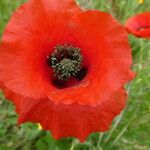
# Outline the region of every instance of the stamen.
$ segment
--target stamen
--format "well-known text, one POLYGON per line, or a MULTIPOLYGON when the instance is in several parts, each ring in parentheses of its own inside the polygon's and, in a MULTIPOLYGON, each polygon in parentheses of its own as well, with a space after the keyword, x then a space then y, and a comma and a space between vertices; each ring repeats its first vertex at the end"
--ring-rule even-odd
POLYGON ((51 66, 54 70, 54 76, 58 79, 64 81, 68 80, 72 77, 76 77, 78 73, 79 73, 82 68, 81 69, 83 57, 82 56, 80 53, 80 48, 76 47, 74 47, 71 45, 57 45, 54 51, 49 58, 48 58, 51 63, 51 66))

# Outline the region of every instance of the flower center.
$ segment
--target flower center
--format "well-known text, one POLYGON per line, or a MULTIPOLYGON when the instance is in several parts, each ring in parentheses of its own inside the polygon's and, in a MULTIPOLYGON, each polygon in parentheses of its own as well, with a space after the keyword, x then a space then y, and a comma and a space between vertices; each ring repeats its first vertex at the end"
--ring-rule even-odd
POLYGON ((54 75, 58 80, 65 81, 69 80, 72 77, 77 77, 82 68, 82 62, 83 58, 81 54, 80 53, 80 48, 72 46, 73 45, 58 45, 54 48, 54 52, 48 58, 48 59, 50 62, 52 69, 53 67, 54 75))

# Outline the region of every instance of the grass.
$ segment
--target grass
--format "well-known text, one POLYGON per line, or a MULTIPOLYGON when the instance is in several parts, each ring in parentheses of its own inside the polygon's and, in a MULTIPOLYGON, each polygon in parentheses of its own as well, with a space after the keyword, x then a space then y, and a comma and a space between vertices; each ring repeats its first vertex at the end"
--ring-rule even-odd
MULTIPOLYGON (((149 40, 136 38, 130 35, 129 38, 133 51, 133 59, 134 57, 133 69, 137 72, 137 76, 135 80, 130 83, 127 88, 129 95, 128 103, 124 111, 115 119, 113 124, 109 131, 105 133, 99 133, 91 134, 85 143, 81 144, 77 139, 71 138, 67 139, 63 139, 59 141, 55 141, 51 136, 49 132, 39 130, 38 126, 30 123, 25 124, 20 127, 16 126, 17 119, 17 115, 14 111, 14 107, 11 102, 6 101, 4 97, 1 92, 0 99, 0 150, 66 150, 150 150, 150 91, 150 66, 150 44, 149 40)), ((85 8, 93 8, 112 13, 122 24, 128 17, 141 12, 150 10, 150 0, 145 0, 144 3, 140 5, 137 0, 79 0, 81 6, 85 8)), ((14 9, 20 5, 24 0, 0 0, 0 36, 3 31, 5 26, 9 19, 14 9)))

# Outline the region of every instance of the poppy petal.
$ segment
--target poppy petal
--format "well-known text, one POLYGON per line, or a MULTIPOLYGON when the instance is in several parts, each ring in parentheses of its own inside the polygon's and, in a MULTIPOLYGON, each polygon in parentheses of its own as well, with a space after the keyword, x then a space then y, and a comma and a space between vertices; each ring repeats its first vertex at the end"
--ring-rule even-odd
MULTIPOLYGON (((2 38, 2 42, 0 48, 0 82, 3 82, 4 85, 13 91, 26 97, 30 97, 36 99, 42 98, 46 97, 45 89, 45 85, 49 79, 50 74, 51 76, 51 71, 47 71, 46 60, 47 52, 49 52, 57 43, 61 43, 65 33, 66 25, 70 17, 75 13, 80 12, 80 8, 75 4, 75 1, 71 0, 54 0, 56 1, 48 0, 30 0, 30 1, 21 6, 14 14, 6 28, 2 38)), ((49 91, 53 90, 53 86, 49 86, 49 91)))
MULTIPOLYGON (((2 81, 5 86, 14 92, 26 97, 37 99, 42 99, 48 96, 53 102, 57 104, 61 102, 65 104, 69 104, 77 102, 78 104, 89 105, 96 105, 100 103, 101 99, 107 100, 111 95, 119 89, 127 82, 132 79, 134 75, 130 69, 132 61, 131 54, 131 50, 128 44, 126 33, 122 27, 111 15, 97 11, 91 11, 81 12, 73 2, 73 9, 70 8, 64 15, 64 11, 61 13, 54 11, 58 6, 56 8, 55 2, 43 0, 39 0, 39 4, 33 0, 25 4, 15 13, 7 27, 2 40, 0 55, 0 68, 1 72, 0 81, 2 81), (52 74, 52 70, 48 70, 46 63, 46 56, 56 44, 65 42, 68 41, 80 47, 82 50, 83 55, 88 68, 88 73, 85 79, 77 86, 61 90, 54 87, 50 81, 49 75, 50 77, 52 74), (51 12, 42 8, 47 8, 48 2, 52 9, 51 12), (24 22, 30 15, 31 19, 25 25, 24 22), (46 22, 43 20, 51 20, 46 22), (56 29, 53 31, 53 26, 56 29)), ((71 1, 69 0, 67 4, 72 4, 71 1)))
POLYGON ((133 34, 138 37, 150 38, 150 12, 143 12, 143 13, 136 15, 128 19, 125 25, 125 27, 129 33, 133 34))
POLYGON ((57 90, 57 92, 53 92, 49 91, 48 95, 53 102, 61 102, 65 104, 69 104, 75 102, 80 103, 78 104, 84 105, 89 104, 95 106, 101 102, 101 100, 106 100, 115 92, 123 86, 127 82, 134 78, 135 74, 131 70, 132 58, 131 53, 131 49, 128 43, 127 35, 124 29, 112 16, 107 13, 100 12, 95 10, 90 11, 81 12, 73 17, 70 26, 70 32, 74 38, 77 45, 82 49, 82 53, 87 63, 87 67, 88 73, 84 80, 78 86, 61 90, 57 90))
POLYGON ((66 105, 62 104, 55 105, 51 100, 47 99, 36 100, 25 98, 19 95, 17 95, 11 92, 7 89, 5 87, 5 93, 7 97, 12 99, 16 106, 16 110, 19 115, 19 118, 18 123, 20 124, 25 122, 29 122, 39 123, 41 124, 43 129, 51 131, 51 132, 55 139, 57 139, 65 137, 75 137, 79 138, 82 143, 86 139, 89 134, 93 132, 104 131, 108 130, 109 127, 111 123, 115 116, 119 114, 121 110, 125 107, 125 102, 127 98, 127 94, 123 88, 119 89, 115 94, 106 101, 101 102, 101 104, 95 107, 90 106, 86 105, 80 105, 76 103, 70 105, 66 105))

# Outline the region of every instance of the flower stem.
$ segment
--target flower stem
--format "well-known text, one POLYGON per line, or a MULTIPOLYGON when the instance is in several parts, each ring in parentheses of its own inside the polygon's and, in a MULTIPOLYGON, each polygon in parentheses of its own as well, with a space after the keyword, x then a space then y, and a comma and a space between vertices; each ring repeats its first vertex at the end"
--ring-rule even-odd
POLYGON ((109 1, 111 6, 111 10, 110 10, 113 15, 118 19, 119 17, 119 8, 117 2, 117 0, 111 0, 109 1))
POLYGON ((104 133, 99 133, 99 139, 97 144, 97 148, 101 148, 102 149, 100 145, 101 145, 102 139, 104 135, 104 133))

